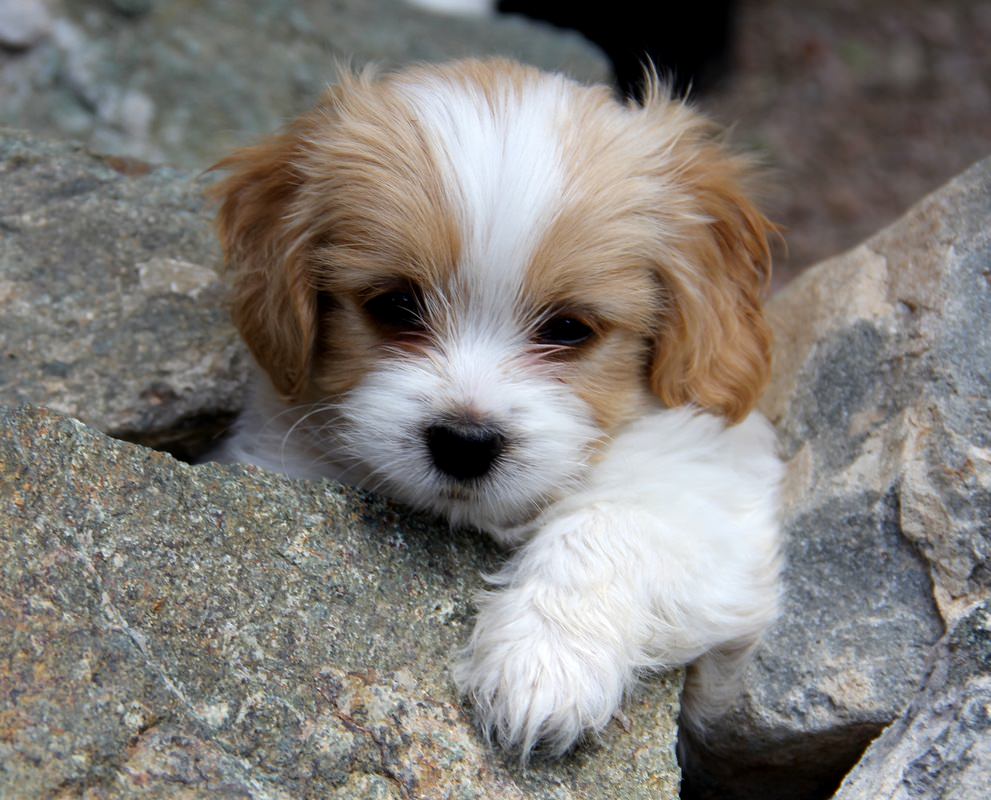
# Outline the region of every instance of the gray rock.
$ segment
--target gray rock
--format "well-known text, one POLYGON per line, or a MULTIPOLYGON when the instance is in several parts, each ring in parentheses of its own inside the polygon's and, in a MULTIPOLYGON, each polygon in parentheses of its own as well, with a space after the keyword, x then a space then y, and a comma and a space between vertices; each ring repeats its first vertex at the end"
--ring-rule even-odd
POLYGON ((985 601, 975 607, 961 619, 935 650, 933 665, 922 691, 902 716, 871 745, 856 768, 843 782, 835 800, 916 800, 923 798, 946 800, 986 800, 991 784, 991 603, 985 601))
POLYGON ((742 701, 710 733, 704 774, 692 774, 702 797, 816 798, 829 794, 871 740, 903 711, 924 676, 928 651, 964 607, 989 594, 991 543, 991 284, 991 162, 976 165, 865 244, 804 274, 769 304, 776 335, 776 369, 763 409, 777 425, 789 466, 783 514, 788 540, 785 611, 747 673, 742 701))
POLYGON ((770 303, 777 336, 775 380, 766 399, 766 410, 777 423, 793 465, 790 498, 801 499, 835 473, 848 478, 848 485, 899 488, 899 522, 906 537, 922 554, 932 577, 934 599, 945 622, 988 593, 991 582, 991 397, 991 160, 984 160, 917 205, 904 218, 857 249, 812 270, 770 303), (854 346, 839 353, 845 341, 854 346))
POLYGON ((223 0, 108 3, 104 0, 52 1, 51 36, 26 53, 0 55, 0 123, 81 140, 97 151, 196 168, 208 166, 234 147, 277 129, 288 119, 311 107, 325 86, 336 78, 335 61, 349 61, 357 67, 373 61, 387 67, 418 60, 437 61, 466 56, 505 55, 592 81, 608 81, 610 73, 605 58, 581 37, 517 18, 446 17, 415 9, 400 0, 246 0, 234 4, 223 0))
POLYGON ((76 417, 111 434, 185 453, 194 452, 240 409, 248 360, 228 317, 215 267, 220 263, 208 209, 202 198, 203 180, 169 169, 156 169, 120 159, 93 157, 70 145, 52 143, 24 134, 0 130, 0 345, 0 404, 28 402, 47 406, 76 417))
POLYGON ((295 481, 247 467, 187 466, 161 453, 113 440, 48 410, 0 408, 0 795, 6 798, 150 796, 284 798, 673 798, 679 789, 674 744, 680 673, 654 680, 628 707, 628 730, 614 722, 600 740, 565 760, 522 770, 485 746, 454 693, 447 666, 470 630, 470 598, 499 557, 483 538, 439 526, 363 494, 326 482, 295 481))
POLYGON ((15 50, 25 49, 35 44, 51 31, 52 19, 44 0, 0 0, 0 46, 15 50))

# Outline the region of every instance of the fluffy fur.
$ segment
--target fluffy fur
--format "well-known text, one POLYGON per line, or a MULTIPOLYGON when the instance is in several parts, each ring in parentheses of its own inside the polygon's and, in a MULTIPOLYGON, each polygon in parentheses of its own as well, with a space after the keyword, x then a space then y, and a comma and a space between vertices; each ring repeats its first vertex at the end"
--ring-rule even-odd
POLYGON ((609 91, 505 61, 465 61, 387 74, 347 76, 283 133, 221 161, 219 228, 233 290, 233 316, 261 371, 255 393, 233 436, 215 455, 304 476, 327 476, 374 489, 486 532, 514 551, 479 604, 476 628, 454 672, 459 688, 474 701, 484 730, 525 757, 539 743, 559 755, 583 735, 603 729, 641 672, 696 661, 685 711, 697 722, 729 686, 729 677, 775 615, 778 597, 777 462, 773 432, 753 408, 768 378, 770 341, 759 298, 770 271, 767 238, 772 227, 746 197, 747 161, 728 152, 711 123, 654 85, 642 107, 618 102, 609 91))

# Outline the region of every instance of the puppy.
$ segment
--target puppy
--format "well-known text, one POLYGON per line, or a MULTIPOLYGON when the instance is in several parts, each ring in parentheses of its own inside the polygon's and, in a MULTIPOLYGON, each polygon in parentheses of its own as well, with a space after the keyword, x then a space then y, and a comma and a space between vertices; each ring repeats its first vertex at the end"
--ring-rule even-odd
POLYGON ((255 393, 233 436, 214 456, 303 476, 326 476, 376 490, 482 531, 514 550, 481 599, 474 633, 454 672, 459 689, 472 699, 485 731, 524 757, 539 743, 555 756, 607 725, 639 674, 693 662, 685 713, 697 723, 720 701, 734 671, 775 615, 778 597, 777 459, 773 431, 753 409, 768 376, 770 339, 759 296, 769 277, 768 222, 744 194, 749 164, 723 147, 712 124, 652 83, 643 106, 619 103, 610 92, 505 60, 414 67, 390 75, 348 75, 284 132, 221 161, 219 228, 232 287, 234 318, 261 371, 255 393))

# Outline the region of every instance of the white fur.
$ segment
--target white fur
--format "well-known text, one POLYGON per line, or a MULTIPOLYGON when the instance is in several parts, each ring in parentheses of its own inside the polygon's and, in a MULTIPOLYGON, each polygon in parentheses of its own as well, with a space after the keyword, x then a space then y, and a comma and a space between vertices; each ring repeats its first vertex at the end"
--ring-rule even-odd
POLYGON ((586 469, 587 448, 599 435, 584 406, 557 381, 528 374, 489 342, 462 340, 453 342, 437 358, 392 363, 376 371, 342 403, 341 435, 347 452, 363 464, 378 465, 373 476, 375 486, 415 506, 440 512, 455 522, 481 528, 498 538, 503 525, 532 517, 545 504, 576 483, 586 469), (449 412, 470 407, 502 428, 510 445, 479 488, 460 486, 436 472, 423 442, 423 431, 435 420, 449 412))
POLYGON ((559 143, 561 120, 570 87, 562 76, 549 76, 520 95, 507 87, 494 107, 487 102, 479 89, 452 83, 442 78, 400 85, 417 117, 418 123, 430 131, 434 154, 460 217, 462 239, 466 244, 459 273, 467 283, 463 288, 474 307, 469 318, 474 326, 514 319, 527 266, 548 225, 558 211, 565 180, 559 143))
POLYGON ((459 688, 474 699, 484 729, 525 757, 539 742, 560 754, 584 734, 603 730, 640 673, 699 660, 687 711, 700 718, 723 690, 735 666, 774 616, 778 601, 777 489, 781 471, 771 427, 756 413, 735 427, 696 409, 665 409, 658 403, 604 444, 591 410, 528 345, 532 322, 519 313, 527 263, 558 208, 563 182, 561 128, 567 84, 553 75, 497 105, 440 78, 402 86, 419 122, 427 129, 450 196, 459 210, 464 249, 458 284, 430 308, 432 341, 416 354, 383 354, 352 391, 326 405, 286 407, 262 378, 233 438, 212 456, 223 461, 245 461, 303 477, 326 476, 371 488, 477 528, 517 548, 481 599, 475 633, 454 672, 459 688), (466 411, 490 421, 505 433, 508 448, 485 479, 463 485, 434 469, 423 432, 440 419, 466 411))
MULTIPOLYGON (((487 723, 502 744, 527 752, 539 741, 545 741, 553 753, 563 753, 585 730, 602 730, 641 671, 683 665, 711 652, 717 661, 745 653, 775 616, 777 608, 777 488, 781 475, 772 429, 758 413, 731 429, 713 416, 688 409, 658 410, 628 427, 612 443, 582 489, 547 507, 534 521, 501 536, 524 542, 493 581, 498 590, 482 595, 476 628, 456 675, 459 686, 473 697, 487 723)), ((688 712, 704 717, 708 704, 729 687, 703 685, 688 712)), ((722 668, 717 678, 732 677, 722 668)), ((705 664, 698 672, 704 682, 705 664)))

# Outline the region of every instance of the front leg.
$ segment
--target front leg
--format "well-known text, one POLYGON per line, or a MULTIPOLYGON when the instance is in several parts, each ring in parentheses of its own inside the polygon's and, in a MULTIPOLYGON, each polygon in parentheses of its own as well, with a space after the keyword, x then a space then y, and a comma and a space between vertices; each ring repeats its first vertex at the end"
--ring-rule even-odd
POLYGON ((521 548, 491 581, 499 587, 479 597, 479 612, 472 638, 454 674, 460 690, 472 698, 485 731, 506 749, 518 751, 524 759, 539 741, 555 756, 565 753, 584 732, 604 729, 619 707, 624 694, 634 680, 637 667, 642 665, 643 618, 647 612, 627 582, 627 567, 610 546, 608 511, 592 509, 559 517, 537 533, 533 539, 521 548))
POLYGON ((776 614, 779 596, 778 485, 782 476, 771 428, 758 414, 729 429, 715 417, 686 410, 664 410, 640 420, 614 439, 584 489, 551 505, 526 529, 499 532, 501 540, 526 540, 492 581, 497 587, 480 598, 478 622, 455 676, 461 690, 475 701, 484 728, 506 748, 519 750, 523 758, 541 740, 555 754, 562 754, 585 733, 602 731, 641 671, 685 665, 706 654, 688 680, 685 711, 694 725, 701 725, 724 701, 744 657, 776 614))
POLYGON ((625 694, 641 672, 684 665, 706 655, 690 676, 686 710, 695 726, 726 703, 744 657, 776 614, 778 600, 776 528, 770 514, 759 514, 751 506, 742 513, 726 513, 711 502, 683 494, 666 504, 641 505, 604 501, 545 512, 542 526, 492 580, 496 588, 480 596, 477 625, 454 676, 461 690, 473 699, 484 729, 506 749, 518 751, 524 760, 539 741, 554 755, 562 755, 585 733, 601 731, 616 713, 625 694))

